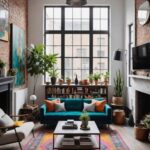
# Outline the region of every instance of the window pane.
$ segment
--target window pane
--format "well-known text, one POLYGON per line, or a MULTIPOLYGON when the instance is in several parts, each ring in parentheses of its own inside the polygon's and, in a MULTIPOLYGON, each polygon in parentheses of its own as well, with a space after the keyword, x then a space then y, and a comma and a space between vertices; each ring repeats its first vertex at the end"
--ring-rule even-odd
POLYGON ((82 18, 85 19, 89 19, 89 8, 82 8, 82 18))
POLYGON ((82 70, 82 80, 85 79, 87 79, 89 75, 89 70, 82 70))
POLYGON ((93 11, 93 18, 100 19, 100 8, 94 8, 93 11))
POLYGON ((89 30, 89 20, 87 19, 83 19, 82 22, 82 30, 89 30))
POLYGON ((79 57, 83 56, 81 57, 89 57, 89 46, 83 46, 81 47, 82 53, 83 54, 79 57))
POLYGON ((74 17, 72 15, 72 8, 65 8, 65 16, 66 20, 68 18, 72 19, 70 18, 74 17))
POLYGON ((101 24, 100 27, 101 25, 101 30, 108 30, 108 21, 106 20, 101 20, 101 24))
POLYGON ((68 77, 72 79, 72 70, 65 70, 65 78, 68 77))
POLYGON ((79 34, 74 34, 73 37, 73 45, 81 45, 81 35, 79 34))
POLYGON ((61 8, 54 8, 54 19, 60 19, 61 17, 61 8))
POLYGON ((101 46, 101 57, 108 57, 108 46, 101 46))
POLYGON ((81 57, 82 55, 82 51, 81 46, 73 46, 73 57, 81 57))
POLYGON ((73 19, 66 19, 65 22, 65 30, 72 30, 72 25, 73 27, 72 20, 73 19))
POLYGON ((93 30, 100 30, 100 20, 94 20, 93 26, 93 30))
POLYGON ((78 81, 82 80, 81 79, 81 70, 73 70, 73 83, 77 74, 78 81))
POLYGON ((46 45, 53 45, 53 34, 47 34, 46 37, 46 45))
POLYGON ((100 39, 100 34, 96 34, 94 35, 93 36, 93 45, 100 45, 101 41, 100 43, 101 37, 100 39))
POLYGON ((61 59, 59 58, 57 58, 57 63, 55 65, 56 70, 57 69, 61 69, 61 59))
POLYGON ((61 45, 61 35, 59 34, 54 34, 54 45, 61 45))
POLYGON ((73 61, 73 69, 81 69, 81 58, 74 58, 73 61))
POLYGON ((82 58, 82 69, 89 69, 89 58, 82 58))
POLYGON ((46 18, 51 18, 52 20, 53 16, 53 8, 46 8, 46 18))
POLYGON ((73 30, 81 30, 81 19, 74 19, 73 22, 73 30))
POLYGON ((94 58, 93 61, 93 69, 96 70, 100 70, 101 68, 101 63, 100 58, 94 58))
POLYGON ((108 68, 108 59, 104 58, 101 59, 101 63, 100 66, 101 64, 101 69, 107 70, 108 68))
POLYGON ((108 35, 106 34, 101 34, 101 45, 103 45, 107 46, 108 44, 108 35))
POLYGON ((72 46, 65 46, 65 57, 72 57, 72 46))
POLYGON ((65 37, 65 45, 73 45, 72 40, 73 36, 72 38, 72 34, 66 34, 65 37))
POLYGON ((61 57, 61 46, 54 46, 54 53, 57 54, 59 55, 56 57, 61 57))
POLYGON ((101 57, 101 47, 99 46, 94 46, 93 49, 93 56, 96 57, 101 57))
POLYGON ((89 34, 82 34, 82 45, 89 45, 89 34))
POLYGON ((108 17, 108 8, 101 8, 101 18, 103 19, 107 19, 108 17))
POLYGON ((79 18, 77 19, 81 18, 81 8, 73 8, 73 18, 75 19, 79 18))
POLYGON ((54 22, 54 30, 61 30, 61 20, 59 19, 55 19, 54 22))
POLYGON ((46 54, 53 54, 53 46, 46 46, 46 54))
POLYGON ((72 69, 72 58, 65 58, 65 69, 72 69))
POLYGON ((54 24, 53 19, 48 19, 50 20, 46 20, 46 30, 53 30, 54 24))

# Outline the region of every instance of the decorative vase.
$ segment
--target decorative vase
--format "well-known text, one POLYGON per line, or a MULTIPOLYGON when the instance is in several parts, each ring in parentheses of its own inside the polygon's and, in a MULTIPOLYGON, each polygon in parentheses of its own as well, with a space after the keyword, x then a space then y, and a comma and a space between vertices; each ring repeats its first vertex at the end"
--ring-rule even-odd
POLYGON ((56 84, 56 77, 51 77, 51 84, 54 85, 56 84))
POLYGON ((88 119, 87 121, 83 120, 81 125, 83 129, 84 127, 86 129, 88 126, 88 119))
POLYGON ((75 80, 75 85, 78 85, 78 81, 77 74, 75 80))

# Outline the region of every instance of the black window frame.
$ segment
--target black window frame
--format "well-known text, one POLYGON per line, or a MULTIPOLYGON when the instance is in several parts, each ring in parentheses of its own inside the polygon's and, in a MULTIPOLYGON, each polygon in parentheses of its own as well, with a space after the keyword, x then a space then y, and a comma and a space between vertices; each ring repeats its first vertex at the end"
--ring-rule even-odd
MULTIPOLYGON (((84 30, 85 31, 79 30, 80 31, 68 30, 66 32, 65 27, 65 8, 70 8, 68 7, 75 8, 82 8, 82 7, 75 7, 67 6, 63 6, 57 5, 59 6, 44 6, 44 43, 46 46, 46 34, 61 34, 61 69, 61 76, 64 80, 65 74, 65 39, 65 34, 89 34, 89 57, 86 58, 90 58, 89 59, 89 74, 92 74, 93 72, 93 58, 107 58, 108 60, 108 64, 107 68, 108 73, 110 69, 110 55, 109 57, 110 53, 110 6, 83 6, 84 9, 85 8, 89 8, 90 17, 89 20, 89 29, 88 31, 84 30), (108 36, 108 57, 93 57, 93 35, 95 34, 107 34, 108 36), (102 31, 95 30, 94 32, 93 27, 93 8, 108 8, 108 31, 100 30, 102 31), (46 8, 61 8, 61 30, 46 30, 46 8)), ((46 77, 44 77, 44 82, 46 82, 46 77)), ((98 69, 101 70, 107 70, 105 69, 98 69)), ((76 57, 71 57, 74 58, 76 57)), ((81 56, 80 58, 82 58, 81 56)), ((74 70, 73 68, 72 70, 74 70)), ((82 68, 81 70, 83 70, 82 68)))

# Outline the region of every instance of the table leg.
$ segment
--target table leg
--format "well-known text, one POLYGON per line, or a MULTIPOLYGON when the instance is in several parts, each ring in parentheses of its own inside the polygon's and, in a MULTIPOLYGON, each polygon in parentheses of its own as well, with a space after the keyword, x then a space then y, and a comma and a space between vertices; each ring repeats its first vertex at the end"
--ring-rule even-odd
POLYGON ((99 136, 99 150, 101 149, 101 142, 100 133, 99 136))
POLYGON ((54 150, 54 138, 55 138, 53 133, 53 150, 54 150))

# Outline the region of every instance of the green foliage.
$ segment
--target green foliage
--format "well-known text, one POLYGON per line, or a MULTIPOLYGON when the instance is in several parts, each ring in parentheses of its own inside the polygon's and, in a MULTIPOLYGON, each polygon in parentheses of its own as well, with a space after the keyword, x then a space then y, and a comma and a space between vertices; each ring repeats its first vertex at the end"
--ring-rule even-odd
POLYGON ((101 74, 99 73, 94 73, 93 75, 93 79, 97 81, 99 79, 101 79, 101 74))
POLYGON ((55 69, 54 67, 48 71, 48 73, 50 77, 54 77, 57 78, 59 74, 57 69, 55 69))
POLYGON ((16 70, 12 68, 10 68, 7 72, 7 76, 15 76, 16 74, 16 70))
POLYGON ((66 77, 66 81, 71 81, 71 78, 70 77, 66 77))
POLYGON ((120 72, 120 69, 117 73, 116 71, 116 77, 114 79, 114 85, 115 83, 114 92, 115 92, 114 96, 118 97, 122 97, 123 92, 124 82, 123 78, 120 72))
POLYGON ((2 69, 5 65, 5 64, 0 58, 0 68, 2 69))
POLYGON ((148 115, 145 115, 144 120, 141 122, 143 123, 145 127, 150 129, 150 114, 146 114, 148 115))
POLYGON ((109 77, 109 72, 106 72, 102 74, 104 78, 104 79, 108 79, 109 77))
POLYGON ((89 78, 90 81, 93 81, 93 74, 90 74, 88 78, 89 78))
POLYGON ((34 85, 33 94, 35 94, 35 89, 37 81, 38 75, 43 75, 51 69, 57 61, 57 54, 52 54, 48 55, 44 53, 45 46, 42 44, 38 44, 36 45, 31 47, 29 50, 27 58, 27 69, 28 73, 32 76, 34 76, 34 85))
POLYGON ((85 112, 81 114, 79 119, 81 120, 79 121, 89 121, 90 119, 90 118, 87 112, 85 112))

